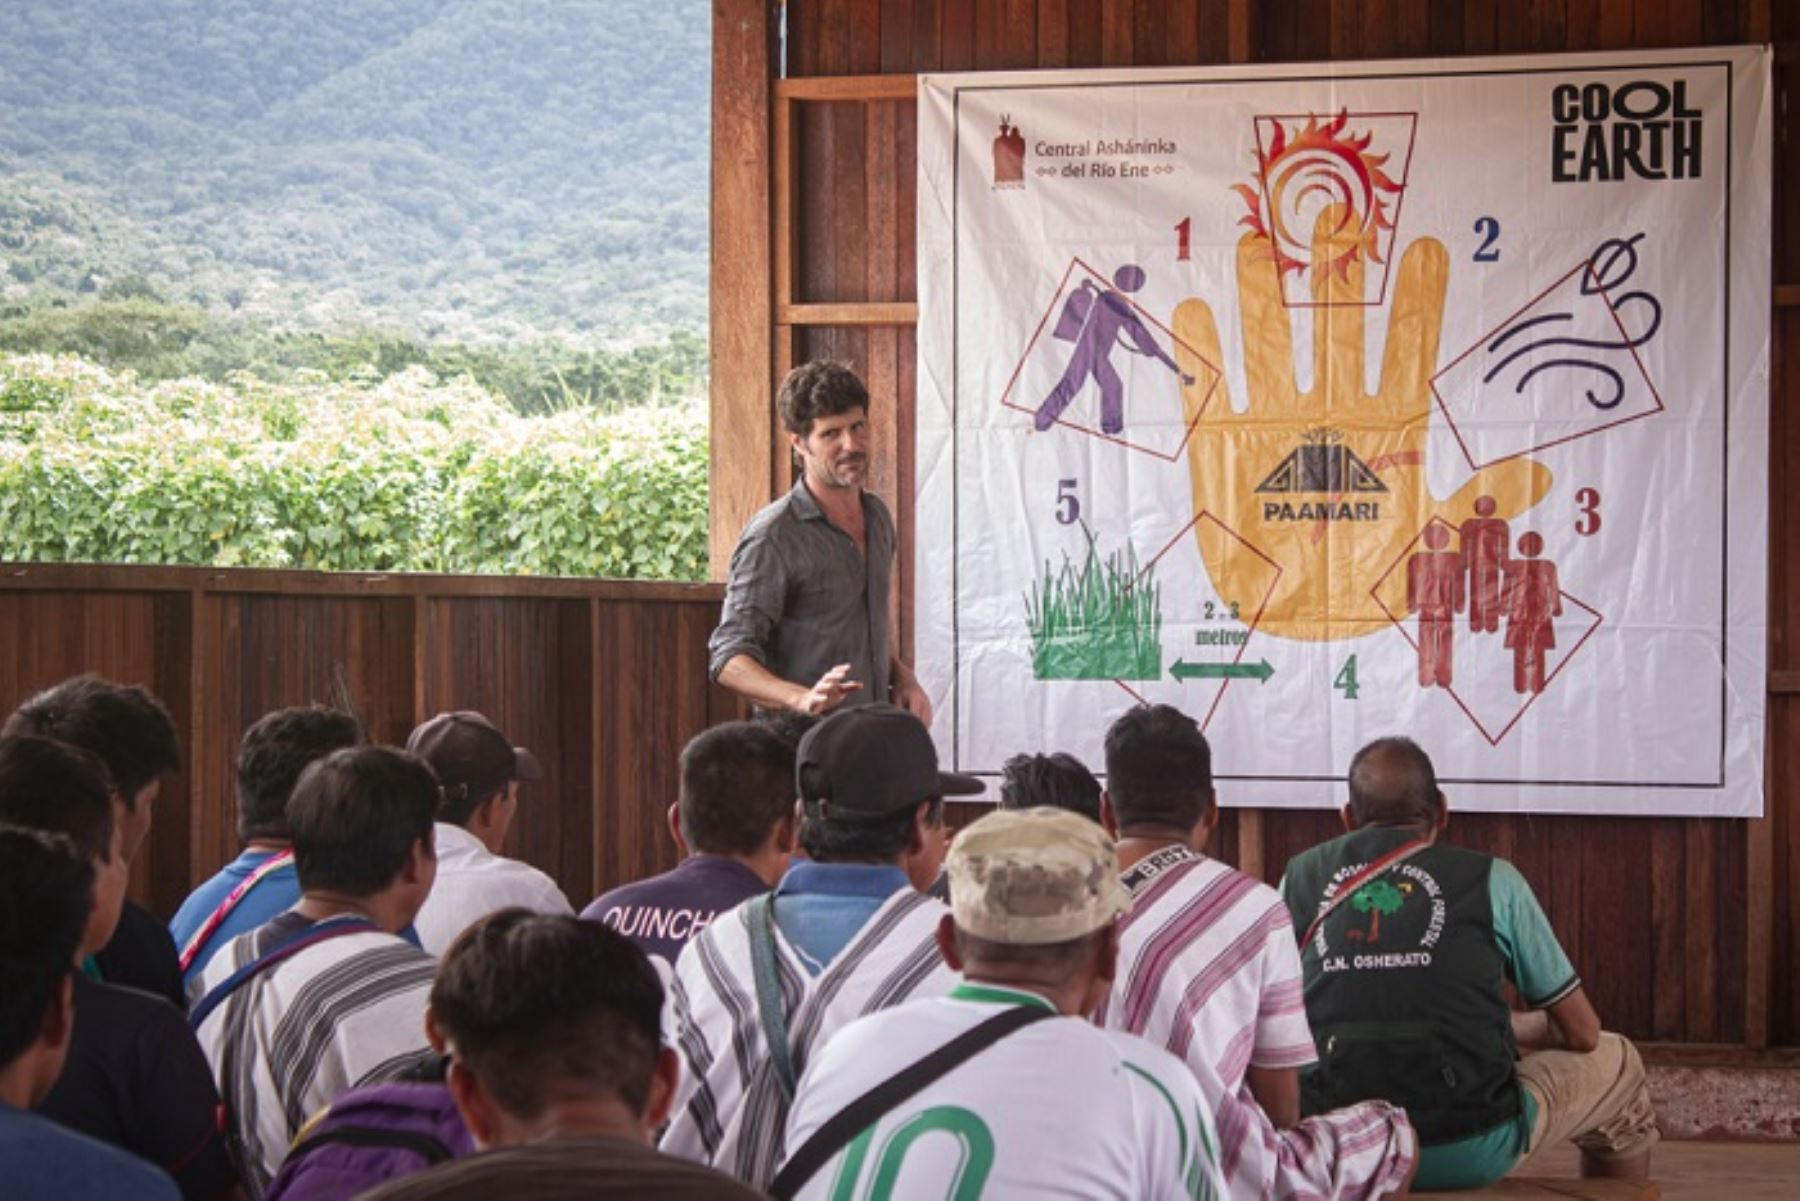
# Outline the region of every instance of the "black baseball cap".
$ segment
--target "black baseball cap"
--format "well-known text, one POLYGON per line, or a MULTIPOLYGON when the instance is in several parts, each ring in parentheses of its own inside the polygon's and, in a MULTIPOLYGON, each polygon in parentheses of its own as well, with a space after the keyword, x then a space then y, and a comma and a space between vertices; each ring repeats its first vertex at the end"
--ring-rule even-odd
POLYGON ((479 797, 504 786, 512 780, 535 781, 543 778, 540 763, 528 749, 517 747, 482 714, 472 711, 457 711, 437 715, 416 728, 409 737, 405 749, 427 760, 447 794, 463 787, 466 796, 479 797))
POLYGON ((930 799, 981 794, 986 786, 974 776, 939 771, 935 746, 925 726, 912 714, 891 704, 870 704, 837 710, 815 725, 802 738, 797 749, 796 782, 808 817, 827 820, 852 820, 884 817, 930 799))

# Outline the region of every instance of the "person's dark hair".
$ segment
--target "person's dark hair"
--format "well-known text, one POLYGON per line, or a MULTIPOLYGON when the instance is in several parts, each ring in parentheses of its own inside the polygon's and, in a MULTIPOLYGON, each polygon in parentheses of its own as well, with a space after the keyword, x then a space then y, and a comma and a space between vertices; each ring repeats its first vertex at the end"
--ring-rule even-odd
POLYGON ((1213 786, 1210 747, 1194 720, 1171 705, 1134 706, 1115 721, 1106 733, 1104 745, 1108 797, 1120 830, 1139 825, 1155 825, 1187 830, 1200 823, 1211 803, 1213 786))
POLYGON ((955 929, 954 940, 960 957, 966 961, 976 960, 988 964, 1004 964, 1033 969, 1037 978, 1047 983, 1067 978, 1092 951, 1093 945, 1103 932, 1097 930, 1070 940, 1048 944, 1015 944, 994 941, 969 934, 960 928, 955 929))
POLYGON ((430 767, 414 755, 389 747, 354 747, 336 751, 304 768, 286 810, 298 879, 303 889, 327 888, 355 897, 368 897, 386 888, 406 866, 413 847, 423 841, 428 853, 433 847, 431 835, 440 789, 430 767))
POLYGON ((834 417, 855 409, 869 410, 869 396, 865 385, 847 365, 831 361, 814 361, 795 368, 788 374, 778 393, 777 406, 784 427, 788 432, 804 437, 810 433, 813 422, 820 417, 834 417))
POLYGON ((637 1115, 645 1112, 661 1043, 662 985, 646 955, 627 939, 600 923, 512 908, 487 916, 460 935, 445 953, 430 995, 430 1011, 454 1058, 474 1074, 498 1106, 521 1121, 538 1117, 552 1098, 578 1092, 614 1093, 637 1115))
POLYGON ((354 716, 322 705, 278 709, 263 716, 243 735, 236 761, 237 827, 240 839, 289 837, 285 808, 301 772, 312 762, 337 749, 354 746, 362 742, 362 729, 354 716))
POLYGON ((710 854, 749 855, 761 848, 780 821, 795 811, 795 747, 762 725, 750 721, 717 725, 692 738, 683 750, 680 762, 679 819, 683 836, 691 850, 710 854))
POLYGON ((92 866, 68 840, 38 831, 0 825, 0 979, 6 982, 0 989, 0 1068, 11 1064, 36 1042, 46 1013, 71 966, 85 929, 92 898, 94 872, 92 866))
POLYGON ((111 781, 103 761, 87 751, 40 736, 20 735, 0 739, 0 823, 64 837, 86 859, 109 863, 113 853, 114 815, 111 781))
POLYGON ((1397 736, 1378 739, 1362 747, 1352 759, 1348 774, 1351 812, 1358 825, 1435 823, 1441 810, 1442 801, 1433 766, 1427 753, 1410 738, 1397 736))
POLYGON ((1077 813, 1098 823, 1100 819, 1100 783, 1080 760, 1063 751, 1051 754, 1018 754, 1003 763, 1000 790, 1000 809, 1016 809, 1049 806, 1077 813))
POLYGON ((466 828, 478 809, 489 801, 504 794, 513 782, 507 779, 476 794, 466 783, 443 789, 437 813, 437 821, 466 828))
POLYGON ((134 808, 136 795, 160 775, 181 769, 179 744, 172 718, 160 700, 141 686, 115 684, 91 673, 66 680, 27 699, 0 728, 0 737, 29 733, 65 742, 100 756, 127 808, 134 808))
POLYGON ((808 731, 822 719, 819 715, 788 709, 764 711, 753 718, 755 723, 767 729, 796 750, 801 740, 808 731))
MULTIPOLYGON (((908 846, 917 806, 909 806, 879 817, 849 819, 837 817, 826 819, 807 818, 802 823, 797 839, 810 859, 820 862, 836 862, 890 864, 898 861, 908 846)), ((944 820, 942 799, 919 802, 928 806, 925 817, 926 824, 935 827, 944 820)))

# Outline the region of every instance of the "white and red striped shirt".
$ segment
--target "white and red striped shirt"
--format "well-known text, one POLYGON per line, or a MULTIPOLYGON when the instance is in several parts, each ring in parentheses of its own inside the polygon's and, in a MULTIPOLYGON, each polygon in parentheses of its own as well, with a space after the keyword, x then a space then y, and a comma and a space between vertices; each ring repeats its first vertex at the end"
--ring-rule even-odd
POLYGON ((1290 916, 1278 892, 1254 878, 1178 845, 1148 855, 1124 875, 1134 908, 1122 924, 1119 966, 1113 989, 1096 1018, 1102 1026, 1142 1036, 1192 1064, 1205 1062, 1232 1093, 1243 1089, 1248 1068, 1302 1068, 1317 1059, 1302 997, 1302 971, 1290 916))

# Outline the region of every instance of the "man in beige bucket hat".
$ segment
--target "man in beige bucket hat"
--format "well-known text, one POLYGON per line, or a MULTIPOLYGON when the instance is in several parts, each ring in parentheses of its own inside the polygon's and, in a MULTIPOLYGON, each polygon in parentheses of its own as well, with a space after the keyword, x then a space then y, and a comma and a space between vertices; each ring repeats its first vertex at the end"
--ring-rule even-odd
POLYGON ((1181 1061, 1140 1039, 1090 1025, 1087 1016, 1109 990, 1118 950, 1117 920, 1129 907, 1110 838, 1097 824, 1068 811, 1039 808, 991 813, 959 834, 948 856, 952 910, 939 923, 938 951, 962 979, 948 996, 913 1001, 849 1024, 812 1059, 799 1084, 785 1141, 791 1157, 771 1190, 778 1197, 822 1198, 844 1189, 864 1196, 864 1177, 888 1196, 962 1195, 1103 1198, 1223 1197, 1216 1133, 1201 1088, 1181 1061))

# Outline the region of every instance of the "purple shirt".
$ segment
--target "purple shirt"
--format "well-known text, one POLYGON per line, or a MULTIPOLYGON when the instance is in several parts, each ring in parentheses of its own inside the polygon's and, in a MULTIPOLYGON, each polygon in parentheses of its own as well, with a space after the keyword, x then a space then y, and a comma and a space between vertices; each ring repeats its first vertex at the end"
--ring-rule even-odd
POLYGON ((648 954, 660 957, 673 966, 686 942, 718 915, 769 889, 768 885, 747 866, 735 859, 713 855, 695 855, 683 861, 671 871, 609 891, 590 904, 580 915, 584 919, 599 921, 633 941, 648 954))

